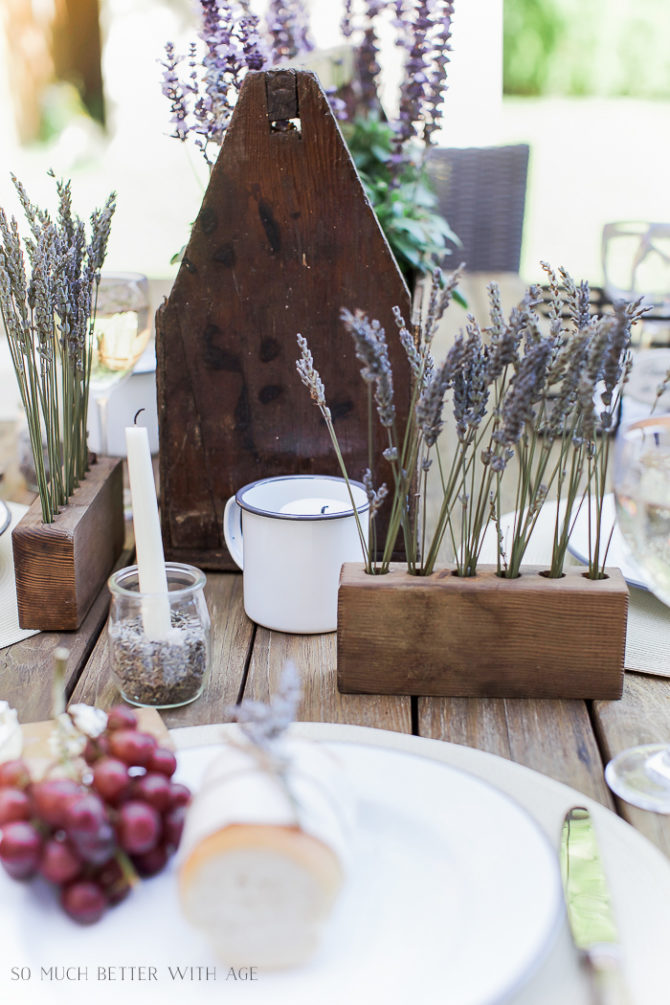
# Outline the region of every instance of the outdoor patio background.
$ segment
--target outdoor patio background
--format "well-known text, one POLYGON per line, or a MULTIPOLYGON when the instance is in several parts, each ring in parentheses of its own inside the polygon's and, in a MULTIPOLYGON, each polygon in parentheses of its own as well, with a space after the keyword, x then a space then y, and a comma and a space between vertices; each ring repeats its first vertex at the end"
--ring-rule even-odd
MULTIPOLYGON (((670 157, 670 94, 656 99, 596 97, 502 98, 502 0, 456 0, 454 47, 445 125, 439 140, 444 146, 528 141, 532 148, 521 274, 530 281, 540 276, 539 259, 567 266, 575 276, 601 281, 599 242, 603 223, 625 219, 670 220, 667 176, 670 157)), ((169 259, 184 243, 202 197, 206 175, 200 154, 169 138, 168 103, 160 92, 160 61, 165 40, 172 38, 183 51, 197 24, 189 0, 102 0, 101 17, 104 37, 103 68, 109 127, 106 134, 88 118, 63 111, 63 96, 51 118, 65 121, 61 134, 42 144, 21 148, 16 141, 10 106, 6 62, 0 47, 0 206, 17 211, 9 174, 13 169, 39 203, 51 201, 53 187, 45 172, 51 166, 59 176, 72 178, 75 207, 83 214, 103 202, 112 187, 118 191, 118 210, 113 227, 107 267, 141 270, 153 277, 169 278, 176 272, 169 259)), ((341 5, 330 0, 312 0, 317 42, 332 44, 341 5)), ((605 39, 592 59, 626 60, 626 51, 615 47, 605 39)), ((655 8, 662 26, 666 0, 639 0, 647 13, 655 8)), ((579 13, 574 0, 554 0, 553 6, 579 13)), ((635 8, 631 0, 615 0, 618 12, 635 8)), ((46 7, 52 0, 32 0, 34 5, 46 7)), ((393 92, 393 66, 388 91, 393 92)), ((661 28, 656 42, 664 42, 661 28)))

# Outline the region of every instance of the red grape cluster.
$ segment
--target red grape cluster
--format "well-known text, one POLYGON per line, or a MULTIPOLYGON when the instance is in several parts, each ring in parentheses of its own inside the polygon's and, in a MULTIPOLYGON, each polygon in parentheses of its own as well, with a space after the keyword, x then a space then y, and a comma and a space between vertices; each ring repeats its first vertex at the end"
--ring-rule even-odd
POLYGON ((127 706, 116 706, 109 712, 107 728, 97 739, 88 739, 84 755, 88 768, 80 782, 68 777, 50 777, 32 782, 27 764, 21 759, 0 763, 0 860, 7 873, 15 879, 28 879, 38 874, 59 887, 62 908, 76 921, 85 924, 97 921, 108 906, 120 902, 129 892, 136 875, 147 877, 159 872, 179 843, 190 793, 187 787, 171 780, 177 766, 173 752, 160 746, 152 735, 138 731, 136 714, 127 706))

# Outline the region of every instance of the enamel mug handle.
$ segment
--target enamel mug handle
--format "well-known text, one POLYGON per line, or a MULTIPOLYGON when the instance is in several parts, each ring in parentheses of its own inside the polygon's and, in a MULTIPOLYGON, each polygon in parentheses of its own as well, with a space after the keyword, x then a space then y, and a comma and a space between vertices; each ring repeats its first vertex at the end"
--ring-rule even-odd
POLYGON ((223 524, 224 537, 227 547, 231 556, 239 568, 243 570, 242 519, 242 512, 241 508, 237 503, 235 495, 227 501, 224 511, 223 524))

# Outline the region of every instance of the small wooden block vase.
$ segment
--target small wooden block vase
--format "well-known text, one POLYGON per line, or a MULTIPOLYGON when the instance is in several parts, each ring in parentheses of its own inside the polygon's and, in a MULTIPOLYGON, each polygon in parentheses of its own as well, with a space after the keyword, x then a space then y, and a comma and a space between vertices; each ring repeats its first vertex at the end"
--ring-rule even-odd
POLYGON ((19 622, 20 628, 56 631, 75 630, 80 626, 122 551, 124 536, 122 459, 99 457, 63 509, 50 524, 43 523, 40 502, 37 498, 12 532, 12 539, 19 622))
POLYGON ((607 578, 596 581, 585 578, 583 568, 568 567, 562 579, 547 579, 541 567, 527 566, 516 580, 498 577, 495 566, 482 566, 474 578, 456 577, 450 568, 440 570, 427 577, 412 576, 399 564, 384 576, 367 575, 359 564, 346 564, 342 567, 338 597, 337 674, 340 692, 460 697, 587 698, 616 699, 622 695, 628 599, 628 588, 619 569, 607 569, 607 578))

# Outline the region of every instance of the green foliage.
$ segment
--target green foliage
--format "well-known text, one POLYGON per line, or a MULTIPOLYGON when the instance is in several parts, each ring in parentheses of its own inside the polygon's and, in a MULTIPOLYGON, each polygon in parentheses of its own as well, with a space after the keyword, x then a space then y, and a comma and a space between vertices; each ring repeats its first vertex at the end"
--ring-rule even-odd
POLYGON ((546 92, 552 58, 565 29, 564 21, 555 0, 505 0, 503 22, 503 87, 505 93, 525 96, 538 95, 546 92))
POLYGON ((461 243, 437 209, 437 198, 429 185, 419 149, 415 158, 405 162, 399 174, 393 175, 393 130, 391 125, 377 116, 355 118, 354 123, 344 125, 345 138, 365 190, 389 244, 406 279, 410 279, 413 274, 431 272, 451 250, 449 245, 461 243))
POLYGON ((504 0, 503 91, 511 95, 596 95, 612 97, 665 98, 670 97, 670 19, 659 16, 664 9, 662 0, 561 0, 504 0))

